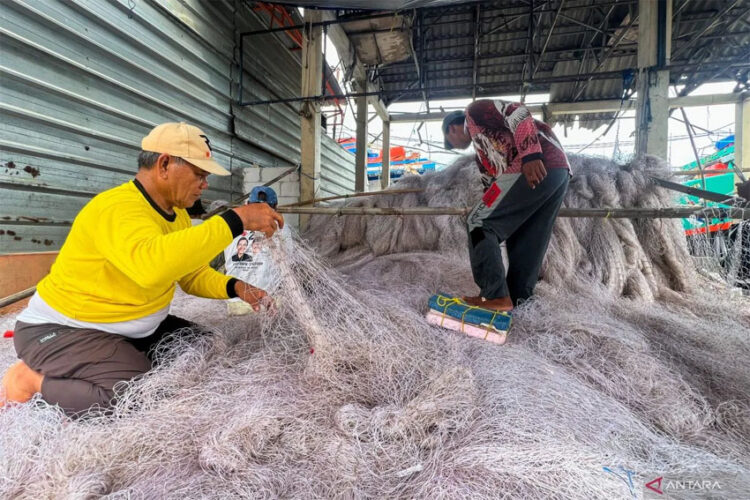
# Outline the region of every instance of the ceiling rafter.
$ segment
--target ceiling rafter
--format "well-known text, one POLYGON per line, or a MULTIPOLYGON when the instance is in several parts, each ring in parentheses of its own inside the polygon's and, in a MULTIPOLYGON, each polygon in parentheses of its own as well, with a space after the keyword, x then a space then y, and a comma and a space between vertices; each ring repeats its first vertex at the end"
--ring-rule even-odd
MULTIPOLYGON (((431 100, 449 97, 476 97, 516 86, 514 91, 548 91, 555 84, 572 84, 572 99, 596 98, 601 89, 610 88, 612 84, 598 82, 622 78, 617 75, 637 52, 633 34, 638 29, 637 0, 509 0, 513 3, 496 0, 401 12, 408 17, 419 11, 421 19, 414 17, 412 54, 408 60, 391 62, 373 67, 383 82, 386 102, 401 100, 431 100), (578 69, 570 68, 567 75, 553 73, 556 63, 582 61, 578 69)), ((737 78, 750 65, 732 59, 750 44, 750 24, 746 0, 674 0, 670 81, 684 83, 687 77, 692 85, 711 77, 727 81, 737 78), (716 66, 716 61, 731 61, 724 67, 716 66)), ((352 18, 363 17, 363 11, 349 10, 352 18)), ((377 48, 386 53, 386 45, 379 43, 377 48)), ((369 35, 388 31, 380 27, 369 35)))
POLYGON ((722 18, 743 0, 734 0, 729 4, 716 16, 707 20, 704 26, 697 35, 696 35, 686 44, 673 50, 672 56, 676 57, 684 51, 693 46, 701 37, 717 27, 726 20, 722 18))

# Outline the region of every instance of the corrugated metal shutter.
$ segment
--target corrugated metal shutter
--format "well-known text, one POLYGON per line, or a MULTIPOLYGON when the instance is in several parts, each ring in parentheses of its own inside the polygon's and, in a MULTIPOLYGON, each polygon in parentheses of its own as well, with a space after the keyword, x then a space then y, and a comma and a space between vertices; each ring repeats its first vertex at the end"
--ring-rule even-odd
MULTIPOLYGON (((299 138, 301 131, 301 125, 296 111, 294 112, 297 119, 290 119, 288 114, 280 113, 278 109, 281 105, 239 106, 235 105, 234 110, 237 136, 247 140, 252 137, 260 137, 273 147, 277 153, 283 155, 293 163, 300 163, 300 140, 284 143, 277 140, 280 130, 293 131, 294 136, 299 138)), ((344 149, 328 136, 322 135, 321 140, 321 167, 320 190, 319 197, 350 193, 354 191, 355 183, 355 157, 344 149)))
POLYGON ((337 143, 325 135, 322 141, 321 162, 321 178, 320 189, 322 193, 321 197, 339 195, 354 192, 355 182, 355 156, 344 149, 337 143))
MULTIPOLYGON (((59 249, 75 215, 92 195, 133 178, 141 139, 154 125, 166 121, 187 121, 201 127, 210 138, 216 159, 235 173, 229 178, 212 177, 207 199, 227 198, 242 191, 241 170, 252 165, 283 166, 298 162, 299 119, 292 107, 275 107, 272 115, 261 109, 253 110, 259 119, 246 141, 235 136, 232 109, 237 77, 233 74, 234 33, 264 27, 245 2, 184 0, 3 0, 0 4, 0 186, 0 253, 59 249)), ((292 52, 273 34, 254 40, 253 55, 247 58, 246 86, 254 97, 287 97, 299 92, 299 55, 292 52)))

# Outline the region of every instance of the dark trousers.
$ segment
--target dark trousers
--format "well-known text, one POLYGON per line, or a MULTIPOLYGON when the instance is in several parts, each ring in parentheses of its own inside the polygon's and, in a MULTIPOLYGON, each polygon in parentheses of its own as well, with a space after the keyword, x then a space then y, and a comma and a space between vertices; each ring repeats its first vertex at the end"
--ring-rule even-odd
POLYGON ((528 299, 533 293, 556 218, 568 186, 569 176, 567 169, 549 169, 546 178, 534 189, 529 188, 524 175, 517 176, 511 186, 500 189, 502 196, 492 202, 480 203, 469 216, 468 224, 469 234, 469 251, 473 276, 481 291, 481 296, 490 299, 510 296, 515 305, 528 299), (507 276, 504 269, 500 244, 506 242, 509 265, 507 276))
POLYGON ((42 398, 49 403, 59 405, 67 414, 72 415, 85 411, 95 405, 105 410, 112 405, 115 384, 132 379, 149 371, 153 362, 153 348, 167 335, 182 328, 198 329, 198 325, 169 314, 150 337, 134 339, 94 329, 73 328, 54 324, 29 324, 18 321, 15 326, 14 343, 17 354, 30 368, 43 374, 42 398))

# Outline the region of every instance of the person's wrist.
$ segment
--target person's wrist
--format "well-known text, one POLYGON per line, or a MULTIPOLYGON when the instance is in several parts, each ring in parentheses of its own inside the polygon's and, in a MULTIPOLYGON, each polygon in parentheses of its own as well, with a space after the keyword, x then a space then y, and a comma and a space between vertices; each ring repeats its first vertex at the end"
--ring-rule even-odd
POLYGON ((236 210, 232 209, 233 210, 228 210, 219 216, 224 219, 231 231, 233 238, 235 238, 243 232, 244 228, 244 222, 239 214, 236 210))
POLYGON ((235 278, 230 278, 227 283, 226 287, 226 291, 229 298, 234 298, 238 296, 239 295, 237 291, 236 284, 239 281, 235 278))

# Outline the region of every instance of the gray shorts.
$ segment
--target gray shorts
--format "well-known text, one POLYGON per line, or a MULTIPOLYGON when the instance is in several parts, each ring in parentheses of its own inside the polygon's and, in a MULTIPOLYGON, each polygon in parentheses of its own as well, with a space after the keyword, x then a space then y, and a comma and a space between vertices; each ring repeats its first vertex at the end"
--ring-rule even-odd
POLYGON ((72 415, 89 410, 93 405, 105 410, 112 405, 115 385, 143 374, 151 369, 153 349, 168 334, 182 328, 201 329, 198 325, 171 315, 164 320, 153 334, 141 339, 134 339, 94 329, 73 328, 54 324, 29 324, 18 321, 15 328, 14 345, 18 355, 30 368, 43 374, 42 398, 49 403, 58 405, 67 413, 72 415))

